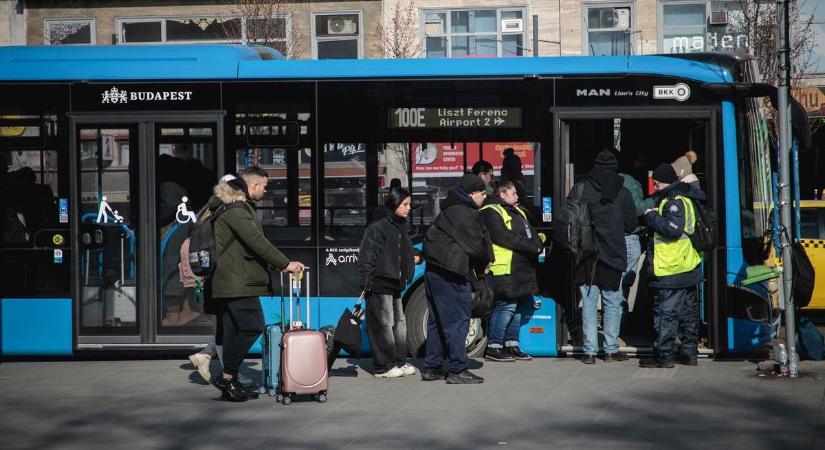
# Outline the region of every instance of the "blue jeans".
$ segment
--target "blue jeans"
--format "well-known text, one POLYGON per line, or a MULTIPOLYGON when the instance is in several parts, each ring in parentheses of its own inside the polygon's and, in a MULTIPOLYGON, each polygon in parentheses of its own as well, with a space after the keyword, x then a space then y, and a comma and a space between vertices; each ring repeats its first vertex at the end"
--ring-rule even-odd
POLYGON ((629 291, 631 286, 638 281, 638 275, 635 270, 641 255, 641 250, 639 236, 634 234, 625 236, 627 262, 626 271, 622 273, 621 286, 621 291, 623 296, 624 302, 628 302, 629 291))
POLYGON ((521 312, 525 305, 532 302, 532 295, 516 298, 497 298, 491 315, 488 339, 488 346, 501 348, 502 346, 513 347, 519 345, 519 334, 521 323, 521 312))
POLYGON ((603 328, 605 340, 604 353, 612 354, 619 351, 617 340, 619 332, 622 313, 622 295, 620 290, 613 291, 603 290, 594 285, 581 285, 580 289, 582 297, 582 312, 584 339, 584 353, 594 356, 598 353, 598 326, 597 305, 600 292, 602 296, 603 328))

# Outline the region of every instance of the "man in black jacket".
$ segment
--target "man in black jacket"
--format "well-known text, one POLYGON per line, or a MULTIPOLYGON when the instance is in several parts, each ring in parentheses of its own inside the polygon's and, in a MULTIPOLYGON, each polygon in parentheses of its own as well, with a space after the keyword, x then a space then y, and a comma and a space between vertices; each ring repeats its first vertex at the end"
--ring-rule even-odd
POLYGON ((481 208, 483 220, 492 240, 495 262, 490 266, 495 282, 495 304, 491 316, 485 358, 492 361, 511 362, 517 360, 531 360, 531 356, 521 351, 519 347, 519 334, 521 322, 521 310, 528 305, 533 305, 533 297, 538 291, 534 264, 542 248, 542 242, 535 230, 529 222, 527 214, 518 204, 520 198, 513 181, 505 180, 498 184, 495 195, 490 202, 481 208))
MULTIPOLYGON (((624 235, 633 231, 637 222, 634 204, 630 193, 623 186, 623 180, 617 173, 618 166, 616 157, 611 150, 602 150, 595 159, 594 167, 580 183, 584 184, 582 199, 588 204, 592 226, 598 250, 594 255, 581 261, 576 268, 575 280, 580 290, 582 298, 582 314, 585 354, 581 360, 586 364, 594 364, 598 348, 598 328, 597 305, 600 294, 602 301, 605 362, 628 360, 628 355, 619 351, 618 340, 622 310, 622 294, 620 288, 621 277, 627 266, 627 255, 624 235)), ((578 189, 574 187, 571 192, 578 189)))
POLYGON ((492 245, 478 209, 486 198, 486 185, 476 174, 465 174, 458 184, 449 193, 442 206, 442 211, 428 230, 424 239, 423 255, 428 264, 425 276, 425 284, 430 312, 427 327, 426 356, 421 378, 427 382, 446 378, 448 384, 480 384, 484 380, 468 371, 468 360, 465 345, 473 303, 471 282, 484 274, 492 260, 492 245), (447 357, 448 375, 442 369, 447 357))

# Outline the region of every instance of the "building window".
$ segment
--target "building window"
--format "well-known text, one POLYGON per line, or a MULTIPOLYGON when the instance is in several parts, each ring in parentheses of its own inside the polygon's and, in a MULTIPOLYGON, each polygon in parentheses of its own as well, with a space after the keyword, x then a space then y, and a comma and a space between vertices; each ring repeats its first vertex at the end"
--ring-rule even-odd
POLYGON ((361 31, 361 12, 338 12, 334 13, 313 14, 313 56, 317 59, 354 59, 361 58, 363 53, 363 45, 361 31))
POLYGON ((632 25, 632 7, 630 3, 624 4, 618 4, 584 5, 583 27, 584 31, 583 41, 585 54, 598 56, 611 55, 628 55, 632 53, 632 25))
POLYGON ((706 40, 707 36, 707 2, 668 2, 660 4, 660 21, 659 50, 663 53, 680 53, 701 52, 706 50, 707 46, 706 40))
POLYGON ((205 17, 135 18, 118 19, 119 42, 126 44, 157 43, 190 43, 261 42, 283 52, 287 42, 288 17, 277 17, 272 20, 262 19, 250 19, 234 17, 205 17), (273 30, 265 36, 261 35, 267 30, 273 30), (265 28, 267 24, 272 28, 265 28))
POLYGON ((525 29, 523 21, 524 9, 476 9, 474 10, 423 10, 424 49, 427 58, 440 58, 516 56, 524 56, 524 37, 525 29))
POLYGON ((88 45, 95 44, 95 23, 94 19, 72 19, 70 20, 47 20, 44 27, 45 41, 45 45, 88 45))

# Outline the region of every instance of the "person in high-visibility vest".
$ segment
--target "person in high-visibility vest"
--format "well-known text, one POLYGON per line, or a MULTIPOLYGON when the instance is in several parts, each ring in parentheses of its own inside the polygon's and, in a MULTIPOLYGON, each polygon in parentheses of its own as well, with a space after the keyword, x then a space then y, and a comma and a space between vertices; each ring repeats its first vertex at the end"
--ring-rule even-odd
POLYGON ((533 357, 525 353, 519 347, 519 331, 521 323, 520 311, 525 307, 533 304, 533 297, 538 291, 534 264, 542 248, 542 241, 530 223, 526 212, 517 205, 519 200, 516 187, 512 181, 507 180, 499 182, 492 201, 481 208, 482 216, 493 243, 494 260, 490 269, 493 276, 495 288, 495 304, 491 315, 485 359, 506 362, 518 360, 529 360, 533 357))
POLYGON ((685 305, 696 303, 696 286, 702 281, 701 256, 690 241, 696 222, 694 200, 704 200, 701 192, 680 181, 672 165, 663 163, 654 170, 653 177, 656 191, 655 196, 657 208, 646 209, 645 217, 649 230, 652 234, 652 272, 649 285, 653 290, 654 306, 654 325, 656 337, 653 358, 640 359, 640 366, 650 368, 672 368, 674 356, 689 362, 696 362, 698 322, 682 316, 688 309, 685 305), (674 344, 677 333, 682 343, 679 354, 674 355, 674 344))

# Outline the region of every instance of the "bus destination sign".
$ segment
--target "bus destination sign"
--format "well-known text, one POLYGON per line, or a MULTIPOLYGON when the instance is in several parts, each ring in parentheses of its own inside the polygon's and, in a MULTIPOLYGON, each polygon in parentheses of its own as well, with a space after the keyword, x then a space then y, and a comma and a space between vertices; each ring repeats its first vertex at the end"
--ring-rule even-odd
POLYGON ((522 125, 521 108, 512 107, 418 107, 402 108, 391 108, 389 116, 389 129, 427 129, 464 128, 520 128, 522 125))

